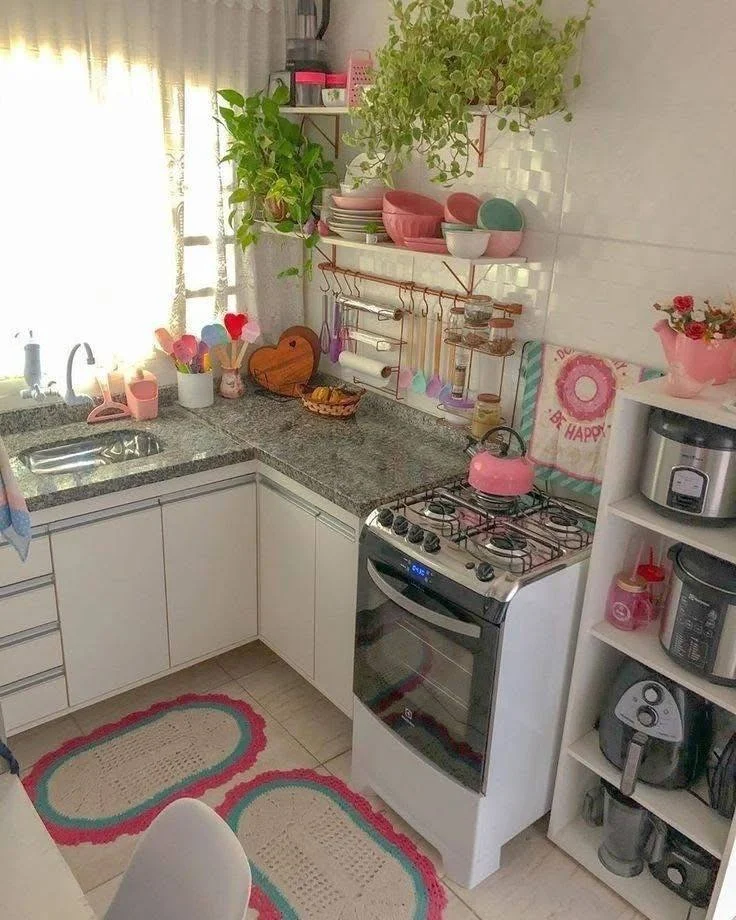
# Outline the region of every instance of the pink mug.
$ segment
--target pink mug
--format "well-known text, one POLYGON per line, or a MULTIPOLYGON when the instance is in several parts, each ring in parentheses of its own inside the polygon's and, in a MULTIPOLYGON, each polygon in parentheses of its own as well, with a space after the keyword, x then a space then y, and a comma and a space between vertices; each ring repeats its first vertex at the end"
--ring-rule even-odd
POLYGON ((647 625, 654 617, 654 613, 647 588, 647 583, 642 577, 625 572, 621 572, 615 577, 609 593, 605 616, 607 621, 621 630, 631 631, 647 625))

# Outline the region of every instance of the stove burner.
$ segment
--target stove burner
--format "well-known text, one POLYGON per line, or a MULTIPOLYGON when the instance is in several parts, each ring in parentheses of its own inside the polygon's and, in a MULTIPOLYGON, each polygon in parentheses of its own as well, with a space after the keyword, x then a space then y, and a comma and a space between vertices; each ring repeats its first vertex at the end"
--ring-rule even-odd
POLYGON ((548 528, 558 533, 567 534, 578 533, 580 529, 578 519, 573 515, 564 511, 557 511, 550 514, 545 523, 548 528))
POLYGON ((528 542, 524 537, 508 534, 496 535, 491 538, 489 548, 492 548, 502 554, 512 556, 520 554, 526 550, 528 542))
POLYGON ((510 513, 515 507, 518 501, 518 496, 501 496, 482 492, 478 490, 473 490, 474 497, 479 506, 485 510, 501 514, 510 513))
POLYGON ((425 506, 421 513, 425 517, 431 521, 446 522, 454 521, 458 519, 458 512, 456 507, 451 501, 440 499, 431 499, 425 506))

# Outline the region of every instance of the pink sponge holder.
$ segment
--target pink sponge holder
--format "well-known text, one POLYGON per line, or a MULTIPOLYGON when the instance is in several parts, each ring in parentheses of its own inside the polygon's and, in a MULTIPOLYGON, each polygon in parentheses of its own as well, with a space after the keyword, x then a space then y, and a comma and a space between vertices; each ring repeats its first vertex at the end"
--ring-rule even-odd
POLYGON ((125 389, 127 403, 133 417, 139 421, 155 419, 158 415, 159 387, 154 375, 139 369, 134 377, 126 382, 125 389))

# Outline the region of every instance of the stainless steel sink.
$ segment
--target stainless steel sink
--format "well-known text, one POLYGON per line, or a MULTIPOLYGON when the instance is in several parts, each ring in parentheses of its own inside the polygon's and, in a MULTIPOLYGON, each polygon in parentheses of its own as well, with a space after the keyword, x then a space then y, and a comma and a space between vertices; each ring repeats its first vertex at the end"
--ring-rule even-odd
POLYGON ((99 467, 157 455, 163 450, 160 440, 154 435, 144 431, 128 430, 117 430, 102 433, 84 439, 59 443, 30 449, 19 454, 18 458, 28 470, 36 474, 65 474, 89 470, 99 467))

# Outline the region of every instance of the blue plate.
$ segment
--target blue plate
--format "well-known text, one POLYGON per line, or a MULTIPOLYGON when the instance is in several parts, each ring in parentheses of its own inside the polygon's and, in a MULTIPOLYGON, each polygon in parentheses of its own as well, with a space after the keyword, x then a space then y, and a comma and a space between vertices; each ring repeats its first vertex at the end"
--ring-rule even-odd
POLYGON ((483 203, 479 211, 478 218, 478 225, 486 230, 513 231, 524 230, 524 217, 521 211, 511 201, 501 198, 494 198, 483 203))

